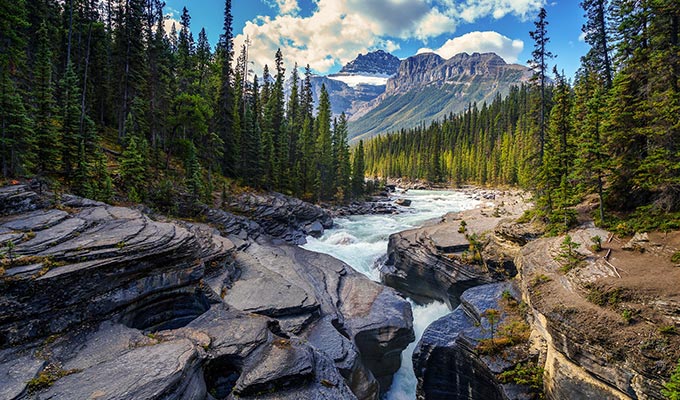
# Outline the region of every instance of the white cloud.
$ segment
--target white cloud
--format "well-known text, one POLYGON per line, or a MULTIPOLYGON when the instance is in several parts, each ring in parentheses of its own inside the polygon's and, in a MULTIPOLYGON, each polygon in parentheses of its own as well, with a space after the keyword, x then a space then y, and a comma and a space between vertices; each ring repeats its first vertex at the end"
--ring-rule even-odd
POLYGON ((585 32, 581 32, 581 33, 578 38, 579 41, 581 42, 585 42, 586 37, 586 33, 585 32))
MULTIPOLYGON (((271 64, 276 50, 281 47, 288 69, 295 60, 303 64, 309 63, 313 70, 323 73, 337 65, 341 65, 355 58, 357 54, 379 48, 393 51, 399 48, 394 39, 416 38, 422 40, 455 30, 455 21, 430 5, 429 0, 316 0, 316 10, 309 16, 302 17, 295 14, 280 14, 274 17, 260 17, 246 23, 242 33, 235 37, 235 47, 239 50, 248 36, 251 40, 250 57, 259 72, 264 64, 271 64)), ((277 0, 279 4, 288 0, 277 0)))
POLYGON ((545 3, 545 0, 467 0, 463 2, 459 0, 442 0, 448 7, 450 15, 453 14, 467 22, 473 22, 482 17, 491 16, 496 19, 500 19, 508 15, 513 15, 523 20, 533 17, 545 3))
POLYGON ((513 40, 505 36, 493 31, 489 31, 481 32, 477 31, 468 33, 464 35, 448 40, 443 46, 435 50, 427 48, 420 49, 418 53, 434 52, 443 58, 448 59, 455 55, 463 52, 470 53, 477 52, 481 53, 486 52, 494 52, 503 58, 506 62, 513 63, 518 62, 518 57, 524 47, 524 42, 517 39, 513 40))
MULTIPOLYGON (((357 54, 377 49, 393 51, 399 48, 398 39, 414 39, 426 43, 428 39, 445 34, 453 34, 460 22, 472 22, 483 17, 501 18, 509 14, 525 19, 531 17, 544 4, 543 0, 313 0, 314 8, 310 15, 300 17, 298 0, 268 0, 270 4, 279 9, 279 15, 259 17, 247 22, 242 32, 235 39, 236 49, 240 49, 248 36, 251 40, 250 57, 257 71, 261 71, 263 64, 272 64, 276 49, 281 48, 289 70, 295 60, 302 65, 308 63, 317 73, 324 73, 355 58, 357 54)), ((477 51, 495 51, 508 60, 515 60, 523 45, 522 41, 502 40, 486 34, 477 46, 477 51)), ((471 42, 464 45, 459 38, 454 44, 467 50, 475 46, 471 42)), ((441 51, 453 46, 447 42, 441 51)))
POLYGON ((284 15, 289 14, 297 14, 300 9, 298 5, 298 0, 267 0, 267 3, 272 7, 277 7, 280 13, 284 15))

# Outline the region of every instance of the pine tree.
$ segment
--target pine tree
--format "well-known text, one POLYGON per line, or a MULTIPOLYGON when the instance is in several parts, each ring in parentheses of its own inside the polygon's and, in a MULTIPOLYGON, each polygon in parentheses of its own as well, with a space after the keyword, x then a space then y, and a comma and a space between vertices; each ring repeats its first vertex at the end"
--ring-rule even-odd
POLYGON ((146 187, 148 172, 148 143, 145 138, 135 131, 134 115, 132 113, 127 116, 126 123, 127 129, 129 133, 125 149, 122 154, 120 162, 120 175, 123 182, 123 186, 127 189, 127 195, 131 202, 138 202, 144 199, 146 194, 145 186, 146 187))
MULTIPOLYGON (((232 68, 232 62, 234 54, 233 45, 233 31, 232 0, 225 0, 224 17, 224 24, 223 29, 217 49, 217 53, 221 69, 220 74, 217 111, 215 114, 217 121, 217 132, 224 144, 223 158, 222 163, 222 171, 226 176, 235 177, 237 174, 237 166, 240 155, 240 149, 237 145, 237 141, 234 135, 234 127, 233 114, 234 106, 232 80, 233 73, 232 68)), ((246 76, 240 76, 244 81, 248 81, 246 76)), ((247 61, 244 60, 244 68, 247 68, 247 61)))
POLYGON ((201 169, 197 154, 197 150, 192 141, 188 141, 187 153, 184 164, 186 180, 186 185, 189 191, 195 200, 198 199, 202 192, 203 188, 201 169))
POLYGON ((75 72, 72 64, 68 64, 66 70, 64 77, 61 83, 61 101, 62 105, 61 124, 61 156, 63 172, 67 180, 72 180, 80 149, 80 143, 82 139, 80 132, 80 116, 81 112, 80 105, 80 90, 75 72))
POLYGON ((365 176, 364 146, 364 145, 361 139, 354 151, 352 158, 352 177, 351 181, 352 191, 352 195, 356 198, 361 196, 364 194, 365 176))
POLYGON ((0 7, 0 160, 3 176, 13 176, 30 172, 34 162, 32 123, 27 111, 18 82, 25 71, 25 51, 26 39, 22 30, 28 26, 25 0, 9 2, 1 2, 0 7))
POLYGON ((611 50, 610 45, 611 41, 607 18, 608 0, 582 0, 581 5, 585 12, 586 22, 582 28, 584 35, 585 42, 589 44, 591 48, 587 54, 582 58, 582 64, 589 70, 598 72, 603 78, 603 82, 608 89, 612 85, 613 73, 612 63, 610 55, 611 50))
POLYGON ((38 32, 38 51, 36 55, 36 60, 33 93, 35 101, 35 123, 36 153, 37 170, 42 173, 58 171, 60 167, 59 162, 59 136, 57 120, 56 102, 54 96, 54 89, 51 46, 49 42, 47 24, 43 21, 38 32))
POLYGON ((545 133, 547 125, 548 103, 546 92, 546 88, 548 65, 548 60, 553 57, 553 54, 547 50, 547 45, 550 40, 547 34, 547 29, 548 21, 546 20, 547 14, 546 9, 542 7, 538 15, 538 19, 534 22, 536 30, 530 32, 530 37, 535 41, 534 48, 532 52, 532 58, 529 63, 534 71, 532 79, 540 90, 540 101, 538 106, 539 152, 539 164, 543 164, 543 158, 545 146, 545 133))
POLYGON ((562 224, 564 230, 568 229, 573 217, 568 207, 572 205, 572 194, 570 179, 573 173, 573 144, 572 100, 571 89, 564 75, 559 73, 554 67, 555 81, 553 95, 554 105, 551 110, 546 143, 546 154, 543 167, 543 184, 547 211, 553 222, 562 224))
POLYGON ((335 175, 333 166, 331 128, 331 116, 330 103, 328 93, 324 84, 321 88, 319 102, 319 107, 317 115, 315 127, 316 133, 316 165, 319 175, 319 183, 316 191, 319 199, 324 200, 328 200, 333 197, 335 187, 334 182, 335 175))
POLYGON ((191 17, 186 7, 184 7, 180 19, 181 28, 178 34, 177 61, 178 75, 178 87, 181 93, 195 93, 196 74, 195 53, 196 51, 194 39, 190 29, 191 17))
POLYGON ((337 200, 344 200, 350 197, 351 193, 351 187, 350 183, 351 175, 351 170, 349 146, 347 142, 348 129, 347 124, 347 119, 344 111, 335 124, 333 132, 333 139, 335 176, 335 185, 336 191, 335 196, 337 200))
POLYGON ((575 93, 574 107, 573 111, 574 131, 578 133, 577 146, 577 156, 575 160, 575 175, 579 184, 579 190, 581 194, 587 194, 593 192, 597 193, 599 198, 599 215, 600 221, 604 221, 604 182, 608 159, 602 138, 602 129, 605 111, 604 89, 598 74, 586 72, 578 76, 574 89, 575 93))

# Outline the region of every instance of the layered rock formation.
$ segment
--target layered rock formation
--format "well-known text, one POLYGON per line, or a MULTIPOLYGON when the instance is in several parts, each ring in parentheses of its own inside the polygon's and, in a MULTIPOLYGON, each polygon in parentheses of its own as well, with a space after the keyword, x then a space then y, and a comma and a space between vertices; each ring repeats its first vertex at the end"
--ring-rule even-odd
POLYGON ((288 240, 289 231, 276 229, 281 218, 294 216, 298 227, 323 215, 301 205, 267 214, 259 205, 248 208, 260 223, 217 211, 211 213, 223 234, 206 225, 153 220, 138 210, 111 206, 67 195, 55 206, 53 197, 40 196, 23 186, 0 187, 0 246, 5 253, 0 270, 0 397, 4 399, 229 399, 236 398, 291 399, 351 398, 374 399, 389 386, 392 374, 399 368, 399 354, 413 338, 410 305, 392 291, 371 281, 337 260, 282 243, 273 244, 265 233, 269 227, 288 240))
POLYGON ((520 247, 496 233, 493 228, 509 217, 518 217, 526 208, 526 204, 516 195, 504 195, 498 191, 497 205, 461 213, 453 213, 445 216, 437 223, 391 235, 389 239, 387 257, 381 269, 381 281, 407 295, 417 302, 426 303, 433 301, 445 302, 452 309, 458 305, 461 294, 469 288, 483 284, 506 279, 516 273, 512 259, 520 247))
POLYGON ((664 267, 657 253, 664 250, 661 246, 652 254, 623 254, 620 243, 605 243, 606 250, 600 253, 590 250, 591 237, 608 238, 610 233, 587 226, 571 232, 574 241, 579 244, 578 252, 584 260, 581 265, 566 272, 556 258, 563 238, 544 238, 528 243, 517 258, 524 299, 530 307, 533 328, 545 360, 545 389, 549 399, 578 398, 623 399, 663 399, 661 392, 663 381, 670 375, 680 354, 680 339, 675 334, 663 334, 663 325, 674 331, 680 309, 676 284, 671 284, 669 293, 663 293, 664 281, 678 279, 680 272, 670 266, 664 267), (668 271, 660 275, 652 275, 632 268, 668 271))
POLYGON ((517 290, 509 282, 504 282, 479 286, 468 290, 461 296, 461 303, 454 311, 431 324, 424 333, 413 354, 414 370, 418 379, 418 399, 485 399, 489 400, 526 399, 532 398, 531 389, 525 385, 499 382, 498 375, 520 363, 529 361, 530 356, 527 342, 521 342, 498 351, 492 354, 479 354, 479 345, 483 341, 497 340, 499 344, 507 338, 498 333, 499 328, 507 325, 513 311, 507 310, 508 302, 520 297, 517 290), (498 310, 499 314, 492 324, 486 314, 488 310, 498 310), (496 339, 491 339, 494 329, 496 339))
MULTIPOLYGON (((245 193, 233 199, 228 205, 229 210, 240 215, 245 216, 247 220, 256 222, 267 235, 282 239, 288 243, 299 244, 305 244, 308 234, 321 235, 324 230, 333 226, 333 220, 329 213, 321 208, 298 199, 277 193, 258 194, 254 193, 245 193)), ((205 212, 209 221, 228 217, 230 213, 222 214, 208 208, 205 212)), ((219 223, 229 230, 229 225, 223 222, 219 223)), ((257 231, 257 227, 252 227, 249 232, 257 231)))
MULTIPOLYGON (((610 233, 593 227, 592 222, 584 220, 579 228, 569 232, 573 241, 571 258, 565 256, 565 237, 542 237, 539 225, 498 219, 500 213, 481 210, 481 222, 464 215, 468 231, 484 237, 482 256, 490 268, 519 271, 512 284, 505 282, 479 286, 466 290, 460 298, 461 304, 450 314, 433 323, 425 332, 413 357, 418 384, 418 397, 425 399, 536 399, 540 388, 548 399, 663 399, 661 390, 680 357, 680 338, 677 334, 680 310, 677 287, 680 271, 670 259, 680 247, 680 232, 638 234, 631 240, 614 238, 610 233), (496 342, 488 340, 494 323, 496 327, 496 342), (506 302, 513 298, 515 311, 510 311, 506 302), (593 247, 593 243, 602 243, 602 250, 593 247), (489 310, 500 311, 490 317, 489 310)), ((460 217, 447 216, 439 224, 396 235, 392 251, 396 263, 384 278, 401 290, 428 298, 438 298, 456 304, 452 287, 462 290, 470 280, 455 282, 460 266, 451 264, 446 252, 465 247, 464 235, 456 235, 460 217)))

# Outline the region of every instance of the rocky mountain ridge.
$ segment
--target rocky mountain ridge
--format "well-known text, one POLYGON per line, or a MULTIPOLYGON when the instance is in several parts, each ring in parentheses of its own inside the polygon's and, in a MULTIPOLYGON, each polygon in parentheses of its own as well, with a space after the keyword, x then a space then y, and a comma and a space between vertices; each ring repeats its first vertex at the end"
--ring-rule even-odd
POLYGON ((379 50, 367 53, 366 55, 358 54, 356 59, 355 59, 344 66, 337 75, 376 75, 393 76, 397 71, 401 62, 398 58, 393 55, 382 50, 379 50))
POLYGON ((443 118, 451 113, 455 114, 465 110, 469 103, 490 102, 497 94, 506 95, 512 85, 517 85, 527 81, 532 74, 529 68, 514 64, 508 64, 500 57, 493 53, 461 53, 446 61, 435 53, 422 53, 402 61, 396 75, 387 81, 385 92, 353 113, 349 124, 350 136, 353 140, 369 138, 374 135, 390 132, 443 118))

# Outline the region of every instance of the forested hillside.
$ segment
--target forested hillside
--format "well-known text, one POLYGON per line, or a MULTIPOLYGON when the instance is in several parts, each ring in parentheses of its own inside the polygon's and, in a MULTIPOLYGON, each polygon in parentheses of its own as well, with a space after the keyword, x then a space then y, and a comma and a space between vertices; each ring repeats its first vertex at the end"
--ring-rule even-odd
POLYGON ((0 160, 3 178, 40 178, 66 187, 81 195, 104 200, 119 198, 140 201, 166 200, 174 192, 188 193, 196 199, 212 200, 212 192, 222 190, 225 179, 253 187, 275 190, 312 200, 344 199, 362 194, 363 166, 356 163, 352 181, 346 119, 332 120, 328 96, 323 89, 316 113, 312 101, 309 68, 304 80, 299 79, 296 70, 291 71, 293 86, 289 102, 284 97, 285 72, 281 51, 276 53, 271 75, 266 65, 262 78, 248 73, 247 49, 233 49, 231 0, 226 0, 223 32, 215 50, 211 46, 203 28, 195 41, 188 9, 183 10, 180 24, 165 32, 164 2, 157 0, 21 0, 0 2, 0 160))
POLYGON ((452 116, 429 125, 377 138, 366 144, 367 172, 372 175, 484 184, 517 184, 535 191, 539 196, 539 210, 555 221, 569 222, 573 215, 572 206, 588 193, 598 194, 603 201, 599 218, 608 218, 607 210, 633 212, 642 223, 655 226, 677 227, 679 219, 666 213, 680 211, 680 28, 680 4, 676 1, 586 0, 582 3, 587 20, 583 30, 586 42, 592 46, 572 83, 557 68, 549 68, 551 58, 546 10, 540 13, 530 36, 536 41, 533 56, 534 77, 530 85, 514 88, 506 99, 497 98, 490 104, 472 104, 463 115, 452 116))

